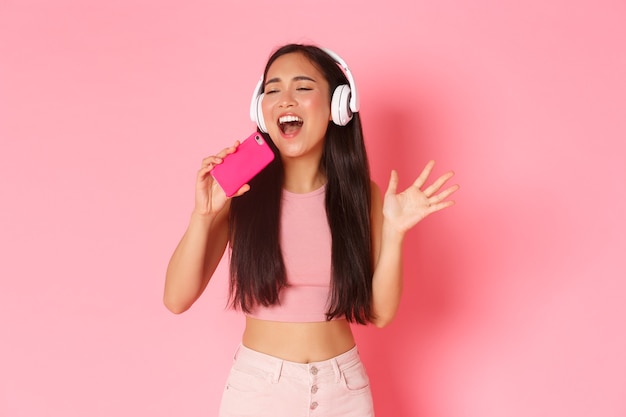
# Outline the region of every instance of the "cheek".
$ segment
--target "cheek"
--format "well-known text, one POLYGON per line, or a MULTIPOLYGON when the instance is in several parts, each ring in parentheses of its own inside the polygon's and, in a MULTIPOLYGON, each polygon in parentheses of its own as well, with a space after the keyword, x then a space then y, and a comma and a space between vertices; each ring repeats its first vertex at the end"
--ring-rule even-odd
POLYGON ((325 98, 326 97, 318 96, 316 97, 312 97, 306 101, 306 106, 309 108, 314 109, 320 112, 320 117, 325 119, 330 116, 330 100, 325 98))
POLYGON ((261 102, 261 108, 264 115, 269 115, 271 110, 272 105, 271 100, 266 96, 264 96, 262 101, 261 102))
POLYGON ((265 97, 261 103, 261 109, 264 120, 267 128, 270 129, 275 125, 272 121, 273 113, 272 115, 274 103, 272 99, 267 99, 269 98, 265 97))

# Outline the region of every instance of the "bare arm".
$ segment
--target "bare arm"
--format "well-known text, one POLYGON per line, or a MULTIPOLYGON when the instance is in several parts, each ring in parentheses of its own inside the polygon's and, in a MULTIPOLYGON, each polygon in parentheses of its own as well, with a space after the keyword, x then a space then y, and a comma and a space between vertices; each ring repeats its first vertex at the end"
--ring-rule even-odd
MULTIPOLYGON (((190 219, 187 229, 172 256, 167 267, 163 301, 166 307, 171 311, 178 314, 187 310, 201 295, 218 265, 223 255, 228 242, 229 234, 228 216, 230 204, 230 200, 210 174, 213 167, 222 162, 224 157, 237 149, 238 141, 234 146, 225 149, 218 154, 204 159, 197 175, 195 197, 195 207, 190 219)), ((244 185, 235 196, 243 194, 249 189, 249 185, 244 185)))
POLYGON ((183 312, 190 308, 203 292, 221 259, 224 253, 228 240, 228 231, 227 210, 223 210, 216 216, 204 215, 194 212, 191 216, 189 224, 186 231, 171 257, 167 268, 164 295, 164 304, 171 311, 178 314, 183 312))
POLYGON ((420 191, 431 172, 435 162, 431 161, 426 166, 423 171, 413 184, 401 193, 397 193, 398 177, 396 172, 392 171, 388 188, 383 199, 377 186, 372 187, 372 244, 375 262, 373 280, 373 299, 372 304, 374 316, 373 324, 379 327, 384 327, 392 321, 398 309, 402 292, 402 245, 405 234, 420 221, 430 214, 453 205, 454 201, 445 199, 459 189, 459 185, 454 185, 438 193, 441 188, 454 174, 449 172, 441 176, 430 186, 420 191))
POLYGON ((403 287, 402 272, 402 248, 403 234, 397 233, 385 225, 383 214, 383 201, 379 187, 375 185, 372 189, 372 245, 375 262, 374 264, 372 309, 374 317, 373 324, 379 327, 384 327, 392 321, 399 305, 403 287))

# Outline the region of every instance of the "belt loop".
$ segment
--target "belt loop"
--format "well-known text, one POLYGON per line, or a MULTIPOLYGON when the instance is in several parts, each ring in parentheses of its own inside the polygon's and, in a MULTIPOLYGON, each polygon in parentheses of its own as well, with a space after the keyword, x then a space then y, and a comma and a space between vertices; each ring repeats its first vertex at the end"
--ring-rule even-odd
POLYGON ((236 349, 233 355, 233 362, 236 362, 239 352, 242 346, 243 345, 239 344, 236 349))
POLYGON ((277 360, 275 364, 274 370, 272 374, 272 383, 276 384, 277 383, 279 382, 282 372, 283 362, 285 361, 281 360, 277 360))
POLYGON ((340 382, 341 378, 341 371, 340 366, 337 359, 335 358, 334 358, 330 360, 335 374, 335 382, 338 383, 340 382))

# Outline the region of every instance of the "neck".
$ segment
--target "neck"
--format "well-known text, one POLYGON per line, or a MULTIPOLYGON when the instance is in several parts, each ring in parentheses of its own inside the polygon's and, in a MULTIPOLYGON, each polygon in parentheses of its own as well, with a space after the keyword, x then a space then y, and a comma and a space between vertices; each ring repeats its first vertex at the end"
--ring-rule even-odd
POLYGON ((324 173, 320 171, 319 161, 285 160, 283 160, 284 172, 285 174, 283 187, 288 191, 294 193, 306 193, 314 191, 318 189, 326 183, 326 177, 324 173))

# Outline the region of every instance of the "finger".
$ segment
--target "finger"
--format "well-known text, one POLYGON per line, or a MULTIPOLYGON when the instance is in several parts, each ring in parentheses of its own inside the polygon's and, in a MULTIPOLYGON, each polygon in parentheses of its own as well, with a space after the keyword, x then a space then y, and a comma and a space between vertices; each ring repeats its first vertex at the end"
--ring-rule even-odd
POLYGON ((234 153, 237 149, 241 142, 237 140, 233 145, 233 146, 225 148, 215 155, 207 157, 202 160, 202 168, 211 164, 216 165, 222 163, 224 158, 228 155, 234 153))
POLYGON ((246 192, 250 190, 250 188, 249 184, 244 184, 233 196, 233 197, 237 197, 242 195, 246 193, 246 192))
POLYGON ((437 195, 430 198, 431 205, 436 204, 444 200, 457 191, 460 187, 459 185, 454 185, 450 187, 449 187, 437 195))
POLYGON ((211 156, 204 158, 202 161, 201 167, 204 168, 208 166, 213 166, 219 164, 223 162, 223 158, 221 158, 217 156, 211 156))
POLYGON ((448 201, 443 201, 439 203, 430 205, 428 209, 428 213, 431 214, 451 206, 455 205, 455 201, 453 200, 446 200, 448 201))
POLYGON ((454 176, 454 173, 455 172, 451 171, 439 177, 434 183, 424 190, 424 194, 429 197, 436 193, 448 180, 454 176))
POLYGON ((197 175, 197 179, 200 181, 201 181, 207 178, 207 177, 210 173, 214 167, 213 165, 209 165, 205 167, 203 167, 198 171, 197 175))
POLYGON ((426 165, 422 172, 421 173, 414 182, 413 185, 417 187, 417 188, 421 188, 425 183, 433 168, 436 161, 430 160, 426 165))
POLYGON ((236 140, 238 141, 235 141, 234 145, 230 147, 228 147, 219 152, 216 156, 221 158, 225 158, 226 156, 235 152, 240 144, 240 141, 236 140))
POLYGON ((386 195, 395 195, 397 191, 398 181, 398 174, 396 170, 392 170, 391 172, 389 181, 388 186, 386 191, 386 195))

